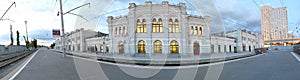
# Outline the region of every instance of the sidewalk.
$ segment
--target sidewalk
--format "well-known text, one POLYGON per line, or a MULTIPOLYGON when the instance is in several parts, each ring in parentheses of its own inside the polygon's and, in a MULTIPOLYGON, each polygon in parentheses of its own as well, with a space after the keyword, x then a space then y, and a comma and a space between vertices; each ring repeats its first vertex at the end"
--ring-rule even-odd
MULTIPOLYGON (((116 63, 133 64, 143 64, 148 65, 146 64, 157 65, 167 65, 178 64, 182 65, 199 64, 207 63, 218 62, 235 59, 248 57, 256 55, 254 52, 233 53, 223 53, 205 54, 201 54, 198 56, 187 56, 169 55, 153 55, 142 57, 141 56, 135 57, 137 56, 133 57, 132 55, 121 54, 123 55, 117 54, 100 54, 84 52, 73 52, 67 51, 67 53, 72 55, 87 58, 97 59, 101 61, 104 61, 116 63)), ((55 51, 62 52, 61 50, 53 50, 55 51)))

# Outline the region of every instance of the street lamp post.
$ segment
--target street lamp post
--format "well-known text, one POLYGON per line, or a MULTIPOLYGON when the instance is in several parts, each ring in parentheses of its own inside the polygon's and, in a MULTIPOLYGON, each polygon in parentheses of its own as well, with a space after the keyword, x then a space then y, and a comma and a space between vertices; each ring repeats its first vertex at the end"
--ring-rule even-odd
POLYGON ((28 36, 27 25, 27 21, 23 21, 25 22, 26 32, 26 38, 28 42, 28 36))
MULTIPOLYGON (((294 30, 292 33, 292 45, 294 45, 294 30)), ((296 26, 296 30, 295 30, 297 34, 298 32, 298 26, 296 26)))
POLYGON ((62 39, 63 47, 63 51, 64 57, 66 53, 65 42, 65 38, 64 25, 63 13, 62 4, 62 0, 60 0, 60 13, 61 19, 62 33, 62 39))

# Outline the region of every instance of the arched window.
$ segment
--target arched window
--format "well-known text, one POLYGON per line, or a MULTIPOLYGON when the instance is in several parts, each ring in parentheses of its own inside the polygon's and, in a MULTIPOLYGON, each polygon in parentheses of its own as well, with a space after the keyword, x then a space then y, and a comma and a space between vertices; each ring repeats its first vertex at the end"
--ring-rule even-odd
POLYGON ((123 34, 126 34, 127 32, 125 25, 123 28, 123 34))
POLYGON ((159 28, 159 32, 163 32, 163 28, 162 19, 160 17, 158 21, 159 28))
POLYGON ((169 19, 169 32, 174 32, 172 31, 173 29, 173 23, 172 19, 169 19))
POLYGON ((227 50, 226 45, 224 45, 224 51, 226 54, 227 50))
POLYGON ((146 20, 144 18, 142 21, 142 32, 145 32, 143 33, 147 32, 146 29, 146 20))
POLYGON ((158 32, 156 28, 158 27, 158 25, 155 18, 152 20, 152 32, 158 32))
POLYGON ((243 51, 246 51, 246 46, 243 44, 242 43, 243 51))
POLYGON ((249 52, 251 52, 251 46, 249 46, 249 52))
POLYGON ((142 21, 141 23, 139 19, 138 19, 136 24, 137 28, 137 33, 142 33, 143 32, 142 27, 142 21))
POLYGON ((179 32, 179 23, 177 19, 175 19, 175 21, 173 25, 173 32, 179 32))
POLYGON ((123 42, 119 42, 118 46, 119 48, 119 53, 122 54, 124 53, 124 43, 123 42))
POLYGON ((162 53, 162 42, 158 40, 154 42, 154 53, 162 53))
POLYGON ((142 40, 138 42, 138 53, 146 53, 146 46, 145 41, 142 40))
POLYGON ((194 34, 197 35, 198 33, 198 27, 195 27, 194 34))
POLYGON ((194 27, 192 25, 190 29, 190 34, 192 35, 194 31, 194 27))
POLYGON ((221 53, 221 45, 218 45, 218 52, 221 53))
POLYGON ((179 53, 179 48, 178 50, 179 45, 177 41, 173 40, 172 42, 171 40, 170 47, 170 52, 173 53, 179 53))
POLYGON ((152 32, 163 32, 162 29, 163 25, 162 27, 162 20, 163 19, 159 18, 158 23, 155 18, 154 18, 152 22, 152 32))
POLYGON ((100 47, 100 51, 101 53, 104 52, 103 49, 103 45, 101 43, 100 47))
POLYGON ((109 52, 109 45, 107 43, 106 48, 106 52, 109 52))
POLYGON ((116 36, 118 33, 118 28, 116 27, 115 32, 116 36))
POLYGON ((119 34, 123 34, 123 29, 122 31, 123 27, 119 27, 119 34))
POLYGON ((202 35, 202 27, 199 27, 199 32, 198 33, 201 37, 202 35))

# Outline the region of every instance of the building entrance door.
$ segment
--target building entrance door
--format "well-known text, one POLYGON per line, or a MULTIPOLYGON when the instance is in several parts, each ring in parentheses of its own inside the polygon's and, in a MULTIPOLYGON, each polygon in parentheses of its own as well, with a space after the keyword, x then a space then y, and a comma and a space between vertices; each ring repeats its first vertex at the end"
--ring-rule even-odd
POLYGON ((195 42, 194 45, 194 55, 199 55, 200 53, 200 47, 199 43, 195 42))
POLYGON ((237 53, 237 47, 234 47, 234 53, 237 53))

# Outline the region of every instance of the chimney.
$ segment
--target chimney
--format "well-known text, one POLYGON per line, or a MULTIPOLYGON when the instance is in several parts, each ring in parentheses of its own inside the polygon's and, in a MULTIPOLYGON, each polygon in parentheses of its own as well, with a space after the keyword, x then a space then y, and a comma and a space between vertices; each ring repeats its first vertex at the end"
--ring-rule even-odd
POLYGON ((162 4, 165 5, 169 5, 169 2, 167 1, 162 1, 162 4))
POLYGON ((107 20, 112 20, 113 18, 113 16, 108 16, 107 20))
POLYGON ((136 7, 136 4, 134 3, 129 3, 129 8, 128 6, 129 9, 132 8, 136 7))
POLYGON ((152 1, 145 1, 145 5, 150 6, 148 5, 152 5, 152 1))
POLYGON ((186 4, 181 2, 180 4, 179 2, 179 6, 183 8, 186 8, 186 4))

